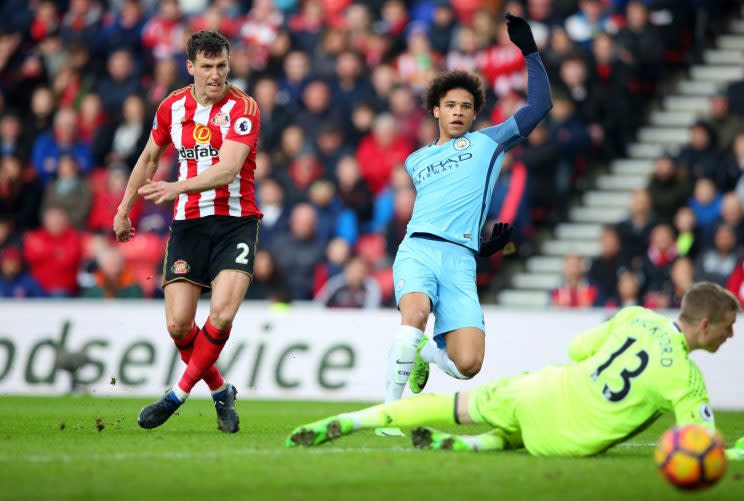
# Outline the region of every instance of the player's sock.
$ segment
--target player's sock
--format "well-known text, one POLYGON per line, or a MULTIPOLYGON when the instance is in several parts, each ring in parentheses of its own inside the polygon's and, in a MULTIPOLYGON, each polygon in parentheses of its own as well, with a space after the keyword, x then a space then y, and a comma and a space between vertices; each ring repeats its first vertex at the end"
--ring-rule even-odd
POLYGON ((347 417, 354 422, 354 429, 382 427, 410 427, 427 424, 456 424, 455 417, 455 394, 425 394, 410 398, 367 408, 356 412, 343 414, 339 417, 347 417))
POLYGON ((210 389, 211 394, 213 398, 218 397, 227 389, 229 385, 228 384, 223 382, 223 384, 218 387, 214 389, 210 389))
POLYGON ((501 430, 495 429, 477 436, 453 434, 441 431, 428 427, 417 427, 412 432, 412 439, 413 445, 417 448, 426 449, 460 451, 476 452, 479 451, 494 451, 503 450, 507 448, 505 440, 501 434, 501 430))
POLYGON ((386 392, 385 403, 400 400, 402 395, 405 385, 408 380, 413 363, 415 359, 417 346, 424 334, 422 330, 411 326, 401 325, 399 329, 398 334, 388 353, 386 392))
MULTIPOLYGON (((200 329, 194 324, 188 334, 183 338, 174 342, 179 351, 182 361, 188 365, 194 348, 195 339, 200 329)), ((212 365, 203 375, 202 378, 207 384, 212 392, 218 392, 226 388, 226 384, 216 365, 212 365)))
POLYGON ((455 364, 449 357, 447 351, 438 347, 434 341, 431 340, 425 344, 420 351, 421 358, 427 362, 436 364, 443 372, 455 378, 465 380, 470 379, 471 378, 460 373, 455 364))
POLYGON ((221 331, 212 325, 210 318, 208 318, 204 326, 196 337, 194 343, 194 347, 188 364, 181 379, 178 384, 178 387, 185 392, 190 392, 193 387, 206 373, 208 369, 214 365, 230 334, 231 326, 221 331))
POLYGON ((473 449, 482 451, 501 450, 506 450, 506 442, 500 431, 502 430, 492 430, 476 436, 460 436, 464 441, 470 445, 473 449))
POLYGON ((190 393, 183 390, 177 385, 176 385, 171 389, 171 393, 182 403, 188 398, 189 394, 190 393))

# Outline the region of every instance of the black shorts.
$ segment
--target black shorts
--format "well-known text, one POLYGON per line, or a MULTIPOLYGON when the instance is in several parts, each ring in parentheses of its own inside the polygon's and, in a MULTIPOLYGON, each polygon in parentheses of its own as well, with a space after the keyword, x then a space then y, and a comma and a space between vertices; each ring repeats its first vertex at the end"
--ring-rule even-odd
POLYGON ((170 228, 171 234, 167 245, 164 263, 162 286, 181 279, 211 289, 211 283, 221 270, 237 270, 245 273, 252 277, 254 261, 258 238, 259 221, 257 217, 208 216, 199 219, 174 221, 170 228))

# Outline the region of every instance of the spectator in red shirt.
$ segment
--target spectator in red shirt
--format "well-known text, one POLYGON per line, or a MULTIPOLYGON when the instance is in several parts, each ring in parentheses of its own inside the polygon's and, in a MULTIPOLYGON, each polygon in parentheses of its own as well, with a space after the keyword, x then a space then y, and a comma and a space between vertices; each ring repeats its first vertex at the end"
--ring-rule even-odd
POLYGON ((177 0, 163 0, 160 5, 160 10, 158 14, 150 19, 144 26, 142 34, 142 42, 144 46, 152 51, 153 56, 157 59, 170 58, 184 51, 184 39, 185 27, 181 19, 181 14, 177 0))
POLYGON ((744 261, 740 260, 729 278, 727 282, 727 289, 733 293, 744 307, 744 261))
POLYGON ((35 16, 30 27, 30 35, 33 42, 38 43, 59 29, 60 20, 55 2, 51 1, 42 1, 37 5, 35 16))
POLYGON ((404 164, 406 157, 413 151, 407 140, 398 133, 394 118, 389 113, 382 113, 375 120, 372 132, 363 139, 357 151, 357 158, 363 176, 375 195, 381 192, 389 182, 391 172, 397 164, 404 164))
POLYGON ((526 74, 522 73, 526 63, 520 49, 510 41, 505 22, 501 21, 497 26, 497 43, 485 50, 480 56, 478 66, 494 93, 500 96, 504 95, 513 90, 524 90, 526 83, 526 74))
POLYGON ((553 305, 565 308, 582 308, 591 307, 594 303, 598 295, 596 287, 588 283, 585 277, 585 273, 584 258, 575 254, 568 254, 564 260, 564 273, 563 284, 551 291, 551 301, 553 305))
MULTIPOLYGON (((100 190, 94 191, 92 206, 88 220, 88 229, 95 231, 109 231, 119 203, 125 191, 129 174, 129 170, 124 164, 118 163, 114 163, 108 169, 108 173, 105 186, 100 190)), ((142 203, 136 203, 130 214, 130 218, 136 225, 139 220, 143 205, 142 203)))
POLYGON ((80 234, 70 226, 67 214, 63 209, 56 207, 50 207, 45 210, 42 219, 42 228, 26 233, 24 241, 24 256, 30 267, 32 275, 48 295, 56 297, 67 297, 74 296, 77 292, 77 274, 82 255, 82 240, 80 234))

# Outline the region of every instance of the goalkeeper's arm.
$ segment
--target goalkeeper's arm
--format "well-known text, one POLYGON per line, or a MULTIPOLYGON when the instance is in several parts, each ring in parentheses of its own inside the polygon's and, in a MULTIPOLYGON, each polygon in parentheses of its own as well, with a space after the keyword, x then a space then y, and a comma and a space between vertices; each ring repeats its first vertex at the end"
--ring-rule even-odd
POLYGON ((737 440, 732 448, 726 449, 726 455, 729 460, 738 461, 744 461, 744 437, 742 437, 737 440))

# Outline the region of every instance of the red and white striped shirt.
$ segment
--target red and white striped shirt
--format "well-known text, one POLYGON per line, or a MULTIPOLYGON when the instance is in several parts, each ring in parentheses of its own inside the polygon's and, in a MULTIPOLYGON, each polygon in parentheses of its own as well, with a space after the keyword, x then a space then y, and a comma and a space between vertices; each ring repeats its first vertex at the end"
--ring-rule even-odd
POLYGON ((162 147, 172 142, 178 155, 179 181, 192 178, 219 162, 219 150, 225 140, 238 141, 251 147, 250 152, 235 179, 227 185, 193 194, 181 194, 175 201, 174 220, 194 219, 212 215, 222 215, 239 217, 262 216, 255 200, 254 177, 257 141, 260 127, 260 115, 258 106, 255 100, 240 90, 228 84, 228 91, 220 101, 208 106, 202 106, 196 100, 192 92, 193 85, 174 91, 159 105, 152 127, 152 134, 156 143, 162 147))

